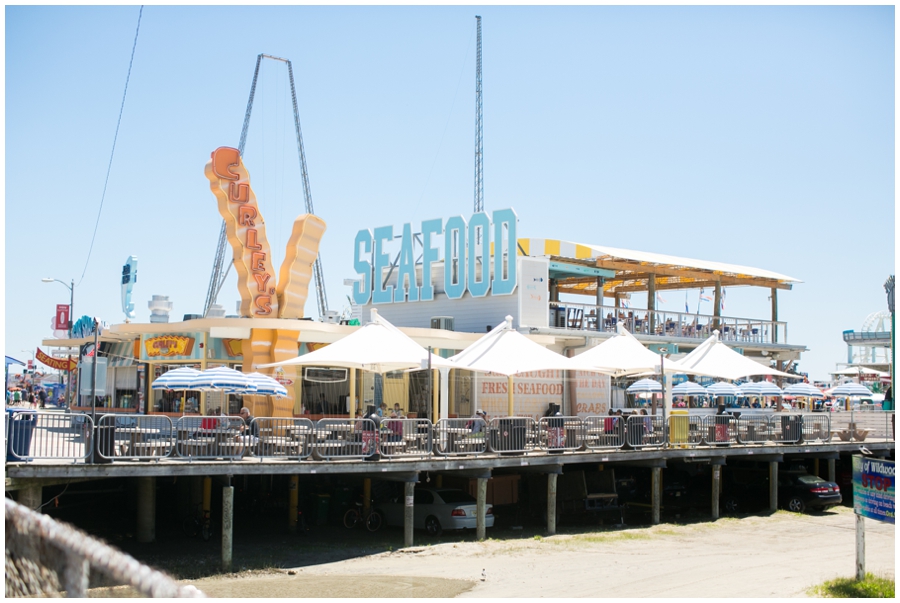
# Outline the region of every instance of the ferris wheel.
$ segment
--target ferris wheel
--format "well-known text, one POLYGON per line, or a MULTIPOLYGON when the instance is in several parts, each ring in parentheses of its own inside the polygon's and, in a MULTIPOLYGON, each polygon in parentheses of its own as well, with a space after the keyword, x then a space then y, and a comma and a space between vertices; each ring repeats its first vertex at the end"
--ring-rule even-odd
MULTIPOLYGON (((891 363, 891 352, 890 347, 885 347, 878 345, 864 345, 854 346, 853 362, 866 363, 891 363)), ((871 313, 864 319, 861 332, 866 333, 890 333, 891 329, 891 315, 889 311, 884 310, 871 313)))

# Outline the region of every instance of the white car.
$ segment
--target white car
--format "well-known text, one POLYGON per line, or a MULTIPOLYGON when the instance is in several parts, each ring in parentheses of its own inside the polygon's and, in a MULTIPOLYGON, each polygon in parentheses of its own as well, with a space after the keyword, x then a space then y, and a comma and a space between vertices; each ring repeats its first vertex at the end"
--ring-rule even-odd
MULTIPOLYGON (((457 489, 443 489, 417 488, 414 492, 414 527, 425 530, 430 536, 438 536, 443 530, 476 529, 476 499, 464 491, 457 489)), ((390 502, 381 504, 378 508, 387 525, 396 526, 404 526, 404 509, 403 498, 399 497, 390 502)), ((494 521, 492 506, 487 504, 485 522, 485 527, 493 527, 494 521)))

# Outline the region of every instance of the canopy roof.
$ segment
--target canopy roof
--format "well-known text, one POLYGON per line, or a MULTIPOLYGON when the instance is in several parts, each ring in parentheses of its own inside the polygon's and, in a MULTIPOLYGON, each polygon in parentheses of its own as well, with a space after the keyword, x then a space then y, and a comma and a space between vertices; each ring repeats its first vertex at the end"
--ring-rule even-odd
POLYGON ((576 356, 572 360, 575 367, 581 370, 597 370, 618 376, 632 374, 651 373, 660 374, 662 361, 666 373, 678 373, 701 374, 673 360, 663 360, 661 355, 653 352, 640 343, 620 322, 617 326, 617 333, 598 345, 576 356))
MULTIPOLYGON (((575 370, 580 367, 573 366, 572 360, 542 346, 513 329, 511 316, 507 316, 505 321, 496 327, 458 354, 450 358, 454 367, 480 372, 490 372, 509 376, 543 370, 575 370)), ((582 370, 597 370, 591 367, 582 370)))
POLYGON ((836 375, 851 375, 855 376, 860 375, 872 375, 880 377, 887 376, 889 375, 889 373, 866 367, 860 366, 853 366, 838 370, 832 371, 829 374, 836 375))
MULTIPOLYGON (((282 366, 305 366, 336 367, 365 370, 370 372, 383 373, 394 371, 425 368, 428 364, 429 352, 406 335, 385 319, 373 308, 371 312, 371 322, 359 328, 349 335, 322 348, 290 360, 262 365, 258 368, 282 366)), ((439 356, 430 353, 431 366, 435 368, 456 368, 454 364, 439 356)))
POLYGON ((745 357, 718 340, 719 333, 717 329, 711 336, 678 362, 683 366, 706 375, 732 380, 753 375, 770 375, 797 378, 797 375, 782 372, 763 365, 745 357))
MULTIPOLYGON (((790 289, 792 283, 802 282, 795 278, 763 269, 703 260, 685 258, 649 252, 628 250, 596 245, 588 245, 566 241, 550 239, 520 238, 518 244, 520 254, 530 256, 543 256, 565 262, 572 262, 615 271, 617 276, 605 279, 603 287, 605 295, 635 291, 647 291, 649 284, 649 274, 656 274, 656 290, 714 287, 718 281, 723 286, 757 286, 771 288, 790 289)), ((565 279, 559 283, 559 292, 581 294, 596 294, 597 277, 565 279)))

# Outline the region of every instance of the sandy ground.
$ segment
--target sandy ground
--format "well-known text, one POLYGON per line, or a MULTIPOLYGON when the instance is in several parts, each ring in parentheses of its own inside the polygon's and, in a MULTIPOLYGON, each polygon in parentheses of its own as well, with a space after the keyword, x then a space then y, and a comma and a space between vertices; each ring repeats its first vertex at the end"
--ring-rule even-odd
MULTIPOLYGON (((808 588, 837 577, 854 575, 855 533, 853 510, 841 506, 822 514, 799 515, 780 512, 772 516, 754 516, 688 525, 669 525, 553 536, 526 540, 446 543, 400 550, 266 574, 228 576, 189 581, 212 597, 480 597, 806 597, 808 588)), ((894 525, 866 520, 866 571, 893 577, 895 560, 894 525)))

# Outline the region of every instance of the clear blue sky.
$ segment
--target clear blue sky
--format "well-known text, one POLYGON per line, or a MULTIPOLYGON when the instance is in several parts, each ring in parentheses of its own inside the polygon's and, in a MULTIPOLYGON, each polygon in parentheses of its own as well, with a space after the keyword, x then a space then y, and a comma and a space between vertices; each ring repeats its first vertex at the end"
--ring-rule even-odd
MULTIPOLYGON (((221 220, 202 168, 214 147, 237 146, 257 53, 292 59, 315 210, 329 224, 321 252, 330 306, 341 311, 347 304, 343 279, 353 277, 352 240, 358 229, 473 213, 475 18, 483 16, 485 205, 488 210, 513 206, 519 215, 519 236, 554 238, 754 266, 790 275, 804 282, 779 295, 779 317, 789 323, 788 341, 809 346, 798 367, 819 379, 847 357, 841 331, 860 328, 867 314, 887 308, 882 283, 894 270, 895 60, 893 7, 185 7, 146 6, 94 253, 82 278, 107 167, 138 15, 138 7, 7 7, 6 16, 6 130, 5 265, 6 353, 23 358, 47 336, 56 303, 68 303, 68 290, 39 278, 76 279, 75 313, 120 323, 120 269, 131 253, 139 257, 139 278, 134 294, 138 322, 148 321, 151 294, 170 295, 174 318, 202 311, 221 220)), ((293 217, 304 212, 285 68, 264 61, 245 157, 279 266, 293 217)), ((768 290, 728 288, 726 315, 768 318, 768 290)), ((219 298, 230 314, 238 297, 233 275, 219 298)), ((683 309, 684 293, 666 293, 664 309, 683 309)))

